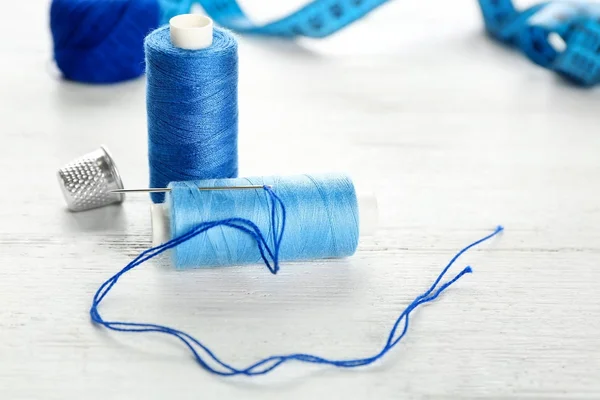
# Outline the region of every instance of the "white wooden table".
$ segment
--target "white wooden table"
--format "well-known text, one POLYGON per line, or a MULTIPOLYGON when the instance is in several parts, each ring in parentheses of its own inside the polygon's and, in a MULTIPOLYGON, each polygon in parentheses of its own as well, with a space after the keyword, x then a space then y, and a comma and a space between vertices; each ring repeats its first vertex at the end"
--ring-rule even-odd
MULTIPOLYGON (((2 204, 0 218, 0 399, 229 399, 600 398, 600 166, 600 91, 576 89, 484 36, 475 0, 394 1, 330 40, 293 42, 240 38, 240 167, 243 175, 346 171, 378 192, 381 223, 377 235, 362 241, 357 254, 347 260, 284 265, 280 274, 272 277, 262 265, 176 272, 166 263, 149 263, 122 279, 101 310, 108 319, 161 322, 196 334, 230 362, 243 366, 276 352, 307 351, 331 357, 368 356, 380 348, 395 316, 430 284, 456 250, 503 224, 507 232, 465 257, 455 271, 470 263, 476 269, 434 303, 415 312, 407 338, 377 366, 351 371, 293 363, 262 379, 216 378, 198 367, 178 342, 158 335, 115 334, 91 325, 88 312, 93 294, 102 282, 150 244, 149 199, 130 195, 124 205, 75 215, 66 211, 54 174, 60 165, 105 143, 111 149, 128 188, 147 185, 146 130, 144 79, 116 86, 92 87, 57 80, 47 68, 51 57, 46 0, 4 3, 0 40, 0 108, 2 204)), ((255 16, 267 18, 283 11, 264 0, 249 9, 255 16)))

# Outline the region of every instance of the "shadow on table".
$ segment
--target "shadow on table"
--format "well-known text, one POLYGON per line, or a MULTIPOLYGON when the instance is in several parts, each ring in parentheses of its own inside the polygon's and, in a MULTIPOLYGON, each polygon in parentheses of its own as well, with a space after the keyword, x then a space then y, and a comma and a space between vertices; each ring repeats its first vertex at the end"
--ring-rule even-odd
POLYGON ((127 226, 127 221, 125 213, 122 206, 118 205, 112 205, 83 212, 72 212, 65 210, 64 217, 64 226, 71 232, 75 233, 79 232, 83 233, 96 232, 122 232, 126 230, 127 226))

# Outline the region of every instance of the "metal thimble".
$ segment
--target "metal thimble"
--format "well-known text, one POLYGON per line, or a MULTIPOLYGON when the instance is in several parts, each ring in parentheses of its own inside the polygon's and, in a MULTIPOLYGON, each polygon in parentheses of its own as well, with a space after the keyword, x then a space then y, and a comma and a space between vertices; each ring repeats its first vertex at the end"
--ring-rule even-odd
POLYGON ((113 159, 105 147, 101 146, 100 148, 74 160, 58 170, 58 177, 61 188, 69 209, 73 211, 82 211, 101 207, 115 203, 121 203, 124 199, 125 195, 121 193, 111 193, 111 190, 123 189, 123 184, 113 159))

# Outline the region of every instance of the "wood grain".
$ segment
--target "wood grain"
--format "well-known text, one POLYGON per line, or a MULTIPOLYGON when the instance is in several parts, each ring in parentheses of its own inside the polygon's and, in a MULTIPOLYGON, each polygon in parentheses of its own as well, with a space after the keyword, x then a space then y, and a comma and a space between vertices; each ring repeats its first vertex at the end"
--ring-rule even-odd
MULTIPOLYGON (((59 81, 49 68, 51 56, 46 1, 8 2, 0 37, 2 83, 0 93, 0 168, 4 190, 0 217, 0 399, 199 399, 297 399, 324 398, 367 399, 600 398, 600 229, 600 136, 598 131, 600 92, 573 88, 509 50, 498 46, 483 35, 475 1, 392 2, 356 25, 327 40, 296 42, 240 37, 240 163, 242 175, 330 171, 347 171, 362 185, 377 191, 381 217, 378 235, 362 240, 357 255, 345 260, 284 265, 276 278, 260 266, 175 272, 166 261, 149 263, 123 278, 101 310, 107 318, 166 323, 196 334, 227 360, 241 366, 273 353, 308 351, 333 357, 370 355, 380 347, 394 317, 433 280, 455 251, 503 223, 506 233, 466 256, 459 266, 470 265, 476 270, 434 303, 415 313, 407 339, 378 365, 350 372, 293 363, 262 379, 224 379, 211 376, 194 364, 184 349, 172 340, 150 335, 116 335, 92 326, 87 312, 97 286, 150 244, 149 201, 145 196, 129 196, 124 205, 78 214, 67 213, 53 173, 63 163, 104 143, 110 148, 128 187, 143 187, 147 180, 144 79, 116 86, 94 87, 59 81)), ((262 1, 252 11, 258 15, 272 4, 262 1)))

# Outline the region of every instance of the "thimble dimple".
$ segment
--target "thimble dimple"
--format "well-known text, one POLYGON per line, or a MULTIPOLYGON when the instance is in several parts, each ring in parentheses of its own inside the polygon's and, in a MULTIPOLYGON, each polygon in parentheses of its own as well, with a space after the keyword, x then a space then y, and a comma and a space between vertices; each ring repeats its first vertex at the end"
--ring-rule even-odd
POLYGON ((119 193, 111 193, 111 190, 123 189, 123 185, 113 160, 105 147, 101 146, 100 148, 74 160, 57 171, 59 182, 69 209, 73 211, 82 211, 122 202, 125 194, 119 193))

